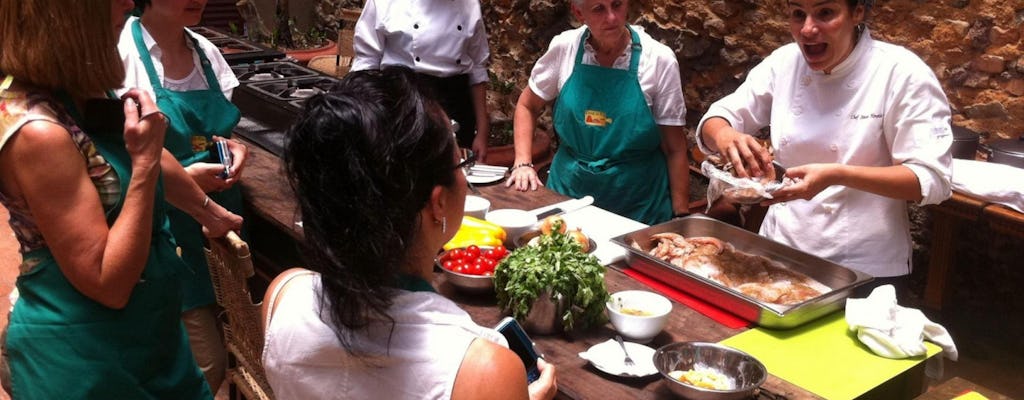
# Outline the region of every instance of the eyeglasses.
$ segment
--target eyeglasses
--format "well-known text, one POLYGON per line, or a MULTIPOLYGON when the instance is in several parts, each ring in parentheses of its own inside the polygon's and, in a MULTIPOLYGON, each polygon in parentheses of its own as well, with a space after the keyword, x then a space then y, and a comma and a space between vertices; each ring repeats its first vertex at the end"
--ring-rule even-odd
POLYGON ((469 169, 472 168, 477 160, 477 154, 469 149, 459 149, 463 154, 461 162, 457 164, 454 168, 457 169, 462 169, 465 174, 469 176, 469 169))

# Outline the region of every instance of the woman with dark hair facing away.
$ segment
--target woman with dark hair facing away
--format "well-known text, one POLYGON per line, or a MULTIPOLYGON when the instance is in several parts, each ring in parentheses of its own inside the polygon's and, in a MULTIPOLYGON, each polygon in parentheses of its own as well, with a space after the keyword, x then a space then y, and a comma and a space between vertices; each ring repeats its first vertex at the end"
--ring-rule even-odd
POLYGON ((302 212, 309 270, 288 270, 270 283, 264 303, 266 341, 263 356, 267 377, 278 399, 370 398, 391 399, 551 399, 556 392, 555 367, 539 359, 540 378, 528 386, 523 362, 511 351, 500 332, 476 325, 459 306, 435 292, 429 282, 438 249, 455 234, 461 223, 467 186, 463 167, 473 160, 462 160, 448 119, 436 102, 423 96, 417 87, 415 75, 404 66, 350 73, 329 93, 312 97, 291 132, 285 155, 286 168, 302 212))
POLYGON ((950 107, 935 74, 919 57, 902 47, 873 39, 865 24, 871 0, 790 0, 787 4, 789 26, 794 42, 777 49, 751 71, 738 90, 712 104, 698 126, 698 144, 706 154, 721 154, 733 164, 740 176, 761 176, 772 169, 772 155, 751 135, 770 125, 774 159, 787 168, 786 175, 798 182, 775 192, 759 232, 769 238, 877 277, 904 277, 910 273, 911 242, 907 203, 936 204, 951 196, 950 107))
MULTIPOLYGON (((206 1, 152 0, 135 0, 136 8, 142 12, 141 17, 130 17, 121 33, 118 46, 125 68, 124 88, 117 93, 136 88, 150 93, 169 120, 164 146, 185 168, 194 181, 217 203, 236 213, 242 213, 242 197, 239 185, 248 151, 241 142, 229 138, 240 117, 240 111, 230 100, 233 89, 239 85, 238 80, 216 46, 202 36, 185 27, 199 24, 206 1), (217 144, 230 150, 232 163, 227 169, 218 162, 217 144)), ((182 259, 190 266, 190 271, 181 274, 183 292, 182 317, 194 355, 212 389, 215 393, 224 379, 227 361, 213 288, 203 249, 204 241, 200 225, 182 210, 173 208, 168 211, 172 232, 181 250, 182 259)))
POLYGON ((20 294, 11 314, 4 351, 10 366, 13 399, 212 399, 212 394, 195 363, 180 321, 180 289, 177 274, 186 271, 166 223, 166 205, 168 201, 203 223, 213 236, 241 226, 241 219, 208 200, 177 162, 165 163, 163 147, 166 119, 146 93, 131 90, 119 101, 109 91, 120 86, 125 74, 116 49, 117 35, 132 4, 129 0, 35 0, 0 2, 0 164, 0 199, 11 213, 10 224, 18 240, 23 259, 16 284, 20 294))

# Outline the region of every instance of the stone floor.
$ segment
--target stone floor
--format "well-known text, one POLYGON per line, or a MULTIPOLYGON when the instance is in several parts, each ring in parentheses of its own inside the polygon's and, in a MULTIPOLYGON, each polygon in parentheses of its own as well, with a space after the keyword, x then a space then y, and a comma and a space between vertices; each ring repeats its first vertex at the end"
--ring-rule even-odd
MULTIPOLYGON (((934 385, 957 375, 1013 398, 1024 398, 1024 379, 1019 378, 1024 362, 1024 315, 1020 309, 1021 296, 1012 297, 1024 281, 1017 270, 1003 270, 995 276, 978 272, 987 270, 989 264, 1010 263, 1019 267, 1021 249, 1018 242, 1016 247, 1005 239, 998 238, 990 243, 957 253, 958 258, 965 257, 975 260, 978 268, 970 271, 958 271, 952 282, 972 290, 954 291, 952 305, 940 311, 926 310, 929 317, 947 327, 953 335, 960 351, 960 361, 945 362, 945 377, 934 385)), ((7 323, 9 304, 7 295, 13 287, 20 261, 14 236, 5 223, 0 223, 0 326, 7 323)), ((926 270, 919 268, 913 276, 913 295, 904 302, 909 306, 918 306, 926 270)), ((968 237, 983 235, 968 228, 958 234, 968 237)), ((218 400, 228 400, 226 385, 217 395, 218 400)), ((0 207, 0 221, 7 221, 7 210, 0 207)), ((0 391, 0 400, 7 400, 8 396, 0 391)))

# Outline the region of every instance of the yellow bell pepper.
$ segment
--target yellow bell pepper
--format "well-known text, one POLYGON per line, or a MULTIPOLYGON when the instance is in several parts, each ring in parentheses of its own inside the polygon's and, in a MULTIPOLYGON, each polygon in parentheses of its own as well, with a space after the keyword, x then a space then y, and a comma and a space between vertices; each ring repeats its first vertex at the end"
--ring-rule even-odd
POLYGON ((506 236, 504 229, 497 225, 489 222, 472 217, 464 217, 462 225, 453 238, 443 246, 444 250, 450 250, 454 248, 459 248, 471 245, 484 246, 497 246, 502 244, 506 236))

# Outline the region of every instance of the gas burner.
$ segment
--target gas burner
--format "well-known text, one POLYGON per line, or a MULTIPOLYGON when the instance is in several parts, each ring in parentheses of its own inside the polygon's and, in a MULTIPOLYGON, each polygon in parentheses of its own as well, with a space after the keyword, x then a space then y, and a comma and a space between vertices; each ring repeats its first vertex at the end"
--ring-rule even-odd
POLYGON ((272 80, 289 78, 314 77, 319 74, 315 71, 301 66, 297 64, 286 62, 267 62, 265 63, 250 64, 233 66, 232 70, 238 78, 240 82, 251 82, 272 80))
POLYGON ((283 101, 304 100, 317 94, 326 92, 332 88, 338 81, 337 79, 324 76, 294 78, 262 82, 253 82, 248 84, 248 87, 274 99, 283 101))

